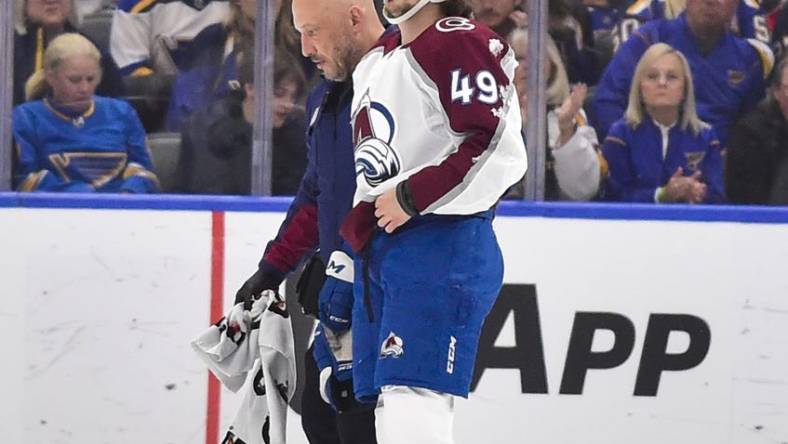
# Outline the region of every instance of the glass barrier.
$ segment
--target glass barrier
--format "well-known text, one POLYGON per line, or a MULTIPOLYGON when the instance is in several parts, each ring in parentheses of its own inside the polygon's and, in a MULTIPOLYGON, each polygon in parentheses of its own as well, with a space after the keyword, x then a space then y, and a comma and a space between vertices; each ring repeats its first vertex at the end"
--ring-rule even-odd
POLYGON ((29 0, 16 2, 2 29, 13 29, 14 59, 12 76, 3 84, 13 97, 13 150, 7 147, 2 165, 13 169, 12 187, 17 190, 147 192, 249 195, 252 191, 253 165, 272 171, 269 192, 275 195, 294 195, 306 164, 303 109, 306 91, 316 77, 314 66, 300 54, 299 37, 292 24, 291 1, 259 2, 254 0, 185 2, 115 1, 86 2, 29 0), (271 162, 253 162, 254 129, 264 117, 271 124, 266 142, 273 146, 271 162), (274 42, 269 56, 256 47, 255 26, 257 16, 272 17, 271 37, 259 40, 274 42), (256 71, 271 75, 271 83, 254 81, 256 71), (43 119, 57 128, 49 133, 35 119, 43 119), (268 100, 255 101, 256 94, 268 100))
MULTIPOLYGON (((69 191, 149 192, 245 195, 294 195, 306 165, 305 98, 321 77, 312 60, 302 55, 300 36, 293 24, 292 1, 204 0, 198 2, 131 0, 17 0, 2 3, 0 54, 13 61, 0 74, 0 183, 3 189, 69 191)), ((715 70, 702 71, 704 55, 667 30, 663 39, 681 52, 678 66, 682 94, 666 116, 657 116, 632 96, 649 100, 645 74, 635 93, 629 90, 637 63, 647 48, 631 37, 642 26, 666 19, 665 29, 686 28, 691 22, 681 7, 662 10, 648 2, 621 0, 490 1, 465 0, 476 18, 508 41, 518 62, 513 75, 529 157, 528 175, 504 197, 508 199, 583 201, 722 202, 725 195, 735 203, 780 203, 788 166, 769 144, 780 137, 753 137, 779 131, 787 100, 780 73, 768 76, 788 25, 788 14, 780 2, 765 2, 760 6, 724 0, 734 38, 747 57, 715 57, 715 70), (678 121, 682 133, 670 140, 691 140, 691 149, 661 147, 657 136, 642 137, 641 131, 659 131, 678 121), (777 127, 762 131, 747 124, 735 125, 766 98, 753 119, 776 122, 777 127), (647 161, 620 153, 626 144, 663 152, 647 161), (750 146, 765 146, 765 154, 759 157, 750 146), (724 193, 725 172, 734 189, 724 193), (712 94, 718 85, 725 94, 712 94)), ((733 49, 720 47, 722 55, 733 49)))

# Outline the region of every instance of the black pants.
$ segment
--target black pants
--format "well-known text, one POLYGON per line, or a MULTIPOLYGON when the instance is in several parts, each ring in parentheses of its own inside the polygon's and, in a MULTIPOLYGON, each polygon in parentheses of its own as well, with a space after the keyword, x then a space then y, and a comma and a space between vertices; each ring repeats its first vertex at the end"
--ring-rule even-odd
POLYGON ((339 414, 321 398, 319 390, 319 372, 310 347, 307 351, 304 361, 305 365, 305 384, 302 396, 302 426, 310 444, 376 444, 375 427, 374 405, 359 405, 358 407, 339 414))

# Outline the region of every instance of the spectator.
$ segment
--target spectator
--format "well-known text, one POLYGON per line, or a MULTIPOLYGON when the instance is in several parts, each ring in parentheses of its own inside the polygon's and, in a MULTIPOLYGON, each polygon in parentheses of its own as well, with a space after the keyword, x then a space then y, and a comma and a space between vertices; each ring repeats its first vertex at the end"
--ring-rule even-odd
POLYGON ((551 0, 548 4, 549 27, 548 32, 555 42, 563 59, 566 63, 566 70, 570 82, 575 83, 581 82, 590 85, 595 85, 601 74, 599 61, 600 55, 594 48, 595 46, 591 14, 583 5, 567 0, 551 0))
MULTIPOLYGON (((584 14, 575 17, 580 21, 581 26, 590 31, 592 41, 594 49, 597 54, 597 70, 599 71, 605 67, 612 57, 616 46, 615 42, 616 33, 618 29, 624 9, 622 0, 583 0, 583 4, 585 8, 584 14)), ((600 71, 597 76, 597 81, 600 74, 600 71)), ((587 30, 584 36, 588 34, 587 30)))
MULTIPOLYGON (((636 2, 626 9, 624 16, 616 33, 616 39, 617 47, 628 39, 638 27, 649 21, 656 20, 677 18, 686 8, 686 0, 646 0, 636 2)), ((731 30, 740 37, 748 39, 756 39, 766 44, 770 44, 770 33, 766 19, 768 12, 773 6, 773 0, 765 1, 757 1, 739 0, 735 18, 731 24, 731 30)))
POLYGON ((583 0, 582 2, 590 16, 590 27, 594 35, 595 41, 602 37, 606 38, 610 35, 619 23, 621 16, 621 9, 619 6, 620 1, 602 0, 583 0))
POLYGON ((220 22, 204 28, 194 39, 188 50, 184 50, 181 59, 180 69, 176 75, 166 119, 166 130, 171 131, 179 131, 184 121, 193 113, 226 96, 231 90, 240 88, 238 81, 238 59, 241 52, 253 51, 256 7, 257 0, 231 0, 228 15, 220 22))
POLYGON ((788 7, 784 4, 776 13, 776 18, 774 31, 772 35, 772 46, 775 50, 775 54, 780 58, 785 58, 788 53, 787 48, 788 50, 788 7))
MULTIPOLYGON (((588 125, 585 113, 581 107, 588 88, 582 84, 575 86, 570 93, 568 78, 558 50, 552 39, 548 35, 547 44, 547 62, 544 66, 547 74, 547 111, 548 149, 546 153, 545 200, 589 200, 595 196, 599 188, 601 173, 599 156, 597 152, 598 142, 594 129, 588 125)), ((528 33, 526 29, 517 29, 510 35, 510 43, 518 59, 518 66, 515 73, 515 85, 520 96, 520 105, 524 124, 526 117, 528 53, 528 33)))
MULTIPOLYGON (((226 96, 231 90, 240 88, 238 80, 238 55, 246 51, 253 51, 257 0, 231 0, 230 5, 230 12, 225 22, 209 26, 196 36, 190 49, 185 51, 180 71, 176 76, 166 120, 167 131, 179 131, 185 119, 196 111, 226 96)), ((292 25, 291 0, 280 0, 274 3, 277 12, 275 44, 281 54, 291 58, 300 52, 298 44, 298 36, 292 25)), ((310 70, 314 70, 310 62, 310 70)))
POLYGON ((726 191, 731 202, 743 204, 788 204, 788 188, 785 188, 788 175, 785 167, 788 162, 788 109, 788 58, 784 58, 778 65, 773 76, 772 85, 766 100, 753 111, 742 119, 733 130, 726 158, 725 179, 726 191))
MULTIPOLYGON (((182 130, 182 153, 178 165, 179 191, 188 193, 248 195, 251 191, 252 145, 254 94, 254 58, 243 53, 238 72, 242 89, 231 91, 228 95, 192 116, 182 130)), ((288 55, 284 54, 277 57, 274 72, 273 141, 272 195, 295 195, 306 165, 306 151, 303 131, 305 124, 303 113, 295 110, 295 104, 305 89, 305 80, 298 64, 288 55)))
POLYGON ((687 10, 675 19, 649 22, 637 30, 618 51, 608 66, 596 92, 593 105, 596 132, 601 136, 606 135, 612 123, 621 118, 627 105, 627 95, 632 82, 633 68, 648 47, 659 42, 665 43, 682 52, 687 59, 696 83, 697 110, 700 118, 713 126, 725 147, 729 127, 744 113, 755 107, 764 94, 766 80, 773 64, 772 54, 768 46, 758 41, 741 39, 733 35, 728 28, 736 9, 737 0, 687 0, 687 10))
POLYGON ((229 9, 228 1, 210 0, 194 1, 178 0, 174 1, 156 0, 120 0, 113 16, 110 38, 110 53, 123 75, 146 76, 155 73, 161 75, 174 75, 177 71, 183 50, 187 48, 194 37, 206 27, 220 22, 227 17, 229 9))
POLYGON ((473 11, 474 18, 485 24, 502 37, 507 37, 516 27, 522 27, 526 25, 526 14, 519 9, 523 0, 470 0, 469 2, 473 11))
MULTIPOLYGON (((62 33, 71 32, 78 32, 76 26, 78 22, 75 12, 72 8, 72 0, 16 0, 16 15, 14 47, 14 93, 13 104, 19 104, 25 101, 24 86, 28 78, 43 67, 44 50, 53 39, 62 33)), ((117 68, 109 57, 102 57, 102 82, 98 85, 97 89, 100 94, 111 96, 118 96, 122 90, 117 68)))
POLYGON ((110 10, 115 7, 116 0, 79 0, 75 5, 77 15, 81 20, 86 17, 104 10, 110 10))
POLYGON ((628 105, 624 117, 613 124, 603 146, 603 153, 609 164, 609 175, 605 190, 605 198, 614 201, 656 203, 682 202, 687 203, 710 203, 723 201, 720 144, 713 129, 699 119, 695 109, 695 99, 690 67, 685 57, 678 51, 664 43, 656 43, 646 51, 637 65, 629 94, 628 105))
POLYGON ((32 101, 18 106, 13 111, 13 134, 18 147, 14 186, 18 191, 123 192, 143 193, 158 191, 158 180, 152 170, 151 158, 145 144, 145 133, 135 111, 125 101, 93 95, 101 77, 99 50, 88 40, 77 33, 65 33, 54 39, 44 53, 43 68, 32 77, 26 86, 32 101))

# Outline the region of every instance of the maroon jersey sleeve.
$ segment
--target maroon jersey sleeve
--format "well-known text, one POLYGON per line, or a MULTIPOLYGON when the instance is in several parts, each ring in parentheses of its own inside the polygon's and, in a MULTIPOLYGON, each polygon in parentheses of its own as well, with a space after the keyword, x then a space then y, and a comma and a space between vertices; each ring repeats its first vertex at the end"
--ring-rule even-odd
POLYGON ((424 168, 409 178, 407 184, 415 210, 422 211, 463 182, 478 157, 487 150, 492 148, 503 116, 505 89, 509 88, 511 81, 502 68, 502 60, 510 49, 505 41, 487 27, 475 21, 450 16, 439 21, 411 44, 410 49, 418 66, 438 90, 442 108, 447 116, 452 131, 467 135, 456 151, 437 165, 424 168))

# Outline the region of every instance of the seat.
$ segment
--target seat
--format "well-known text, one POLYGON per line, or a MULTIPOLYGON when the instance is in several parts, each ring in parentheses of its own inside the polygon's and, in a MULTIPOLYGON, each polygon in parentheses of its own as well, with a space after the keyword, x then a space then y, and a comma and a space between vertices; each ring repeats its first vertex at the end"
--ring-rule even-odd
POLYGON ((83 17, 79 27, 80 31, 93 41, 97 45, 99 50, 104 54, 109 54, 110 35, 113 13, 111 9, 109 10, 102 10, 95 13, 89 14, 83 17))
POLYGON ((166 132, 161 133, 152 133, 147 136, 148 145, 151 152, 155 173, 157 174, 161 187, 161 191, 165 193, 173 193, 177 184, 177 168, 180 156, 181 148, 181 137, 180 133, 166 132))

